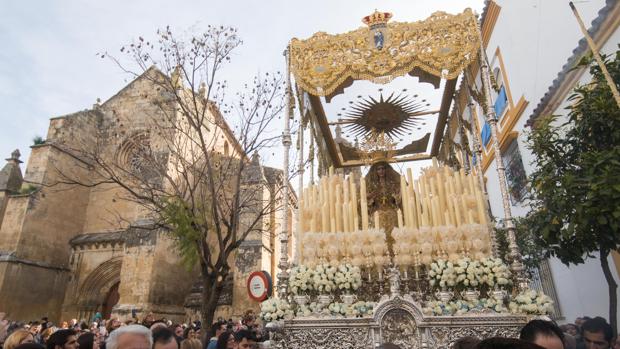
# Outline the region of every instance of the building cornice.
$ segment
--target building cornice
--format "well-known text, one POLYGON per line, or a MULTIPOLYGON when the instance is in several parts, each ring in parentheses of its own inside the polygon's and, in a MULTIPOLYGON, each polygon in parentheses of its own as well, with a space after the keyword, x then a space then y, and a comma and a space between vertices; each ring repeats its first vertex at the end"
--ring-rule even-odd
MULTIPOLYGON (((582 38, 562 69, 557 76, 528 119, 526 125, 532 127, 540 116, 552 114, 559 106, 573 89, 586 70, 585 66, 575 70, 577 64, 583 56, 589 52, 589 48, 586 39, 582 38)), ((588 32, 599 49, 619 27, 620 23, 620 3, 616 0, 607 0, 605 6, 598 12, 598 16, 593 20, 588 32)))

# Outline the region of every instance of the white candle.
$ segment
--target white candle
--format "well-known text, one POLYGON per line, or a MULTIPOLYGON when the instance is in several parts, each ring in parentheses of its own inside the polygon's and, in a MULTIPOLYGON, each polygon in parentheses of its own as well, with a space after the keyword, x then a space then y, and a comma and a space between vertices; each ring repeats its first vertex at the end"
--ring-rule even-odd
POLYGON ((368 217, 368 212, 366 198, 366 186, 365 179, 361 177, 360 182, 360 195, 361 205, 360 210, 361 208, 362 224, 362 228, 364 231, 368 230, 368 224, 369 226, 368 217))
POLYGON ((380 212, 376 211, 374 213, 374 220, 375 228, 377 229, 381 227, 380 224, 380 220, 379 213, 380 212))

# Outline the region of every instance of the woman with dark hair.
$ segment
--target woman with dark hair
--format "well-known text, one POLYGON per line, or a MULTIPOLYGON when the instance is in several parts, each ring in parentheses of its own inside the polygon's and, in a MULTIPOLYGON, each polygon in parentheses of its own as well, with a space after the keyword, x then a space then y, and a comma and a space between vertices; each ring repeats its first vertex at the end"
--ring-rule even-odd
POLYGON ((237 344, 234 337, 233 333, 227 331, 223 333, 218 337, 216 348, 219 349, 235 349, 237 348, 237 344))
POLYGON ((183 338, 186 339, 193 339, 197 338, 196 336, 196 332, 195 327, 191 326, 190 326, 186 328, 183 333, 183 338))
POLYGON ((90 332, 87 332, 80 335, 77 340, 79 344, 79 348, 84 349, 99 349, 99 341, 97 337, 94 333, 90 332))

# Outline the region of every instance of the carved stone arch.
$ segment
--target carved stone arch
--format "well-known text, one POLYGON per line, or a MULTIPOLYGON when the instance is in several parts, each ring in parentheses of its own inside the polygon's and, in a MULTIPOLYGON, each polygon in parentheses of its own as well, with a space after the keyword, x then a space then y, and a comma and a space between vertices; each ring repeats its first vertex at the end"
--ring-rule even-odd
POLYGON ((401 348, 419 348, 421 345, 421 331, 418 325, 423 321, 423 315, 419 305, 410 300, 399 296, 396 296, 386 301, 380 302, 377 306, 373 316, 375 320, 379 325, 381 343, 389 343, 394 344, 401 348))
POLYGON ((423 313, 420 305, 416 303, 411 300, 404 298, 400 296, 396 296, 390 299, 379 303, 375 308, 373 317, 377 323, 380 323, 382 318, 391 310, 396 309, 401 309, 407 311, 414 319, 418 323, 423 322, 423 313))
POLYGON ((102 305, 111 288, 116 284, 120 282, 120 278, 122 262, 122 257, 116 257, 102 263, 93 270, 84 280, 79 288, 77 304, 81 311, 85 311, 88 312, 96 310, 102 305))

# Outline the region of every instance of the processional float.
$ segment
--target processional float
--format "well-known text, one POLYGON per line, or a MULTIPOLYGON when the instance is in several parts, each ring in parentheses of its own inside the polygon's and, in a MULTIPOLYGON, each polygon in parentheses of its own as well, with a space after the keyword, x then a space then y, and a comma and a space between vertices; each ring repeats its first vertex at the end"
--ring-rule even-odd
MULTIPOLYGON (((383 343, 391 343, 404 348, 447 348, 459 337, 515 336, 528 317, 546 314, 552 306, 548 297, 530 289, 516 242, 501 157, 496 158, 509 245, 508 262, 497 257, 497 246, 485 192, 483 174, 461 156, 459 165, 437 160, 458 78, 480 72, 484 98, 479 100, 491 129, 495 154, 499 154, 496 120, 491 104, 490 87, 491 79, 478 22, 472 10, 455 15, 439 12, 424 21, 409 23, 389 22, 393 14, 376 11, 362 20, 367 26, 344 34, 334 35, 320 32, 305 40, 292 39, 286 51, 288 110, 283 137, 285 151, 284 168, 289 169, 288 153, 292 144, 290 125, 297 104, 299 126, 297 140, 299 184, 293 251, 288 250, 288 216, 284 215, 278 278, 278 296, 261 304, 261 315, 272 330, 272 346, 284 348, 373 348, 383 343), (398 172, 392 167, 419 160, 433 160, 415 179, 411 168, 398 172), (304 135, 310 136, 308 159, 304 160, 304 135), (310 184, 304 187, 304 170, 310 168, 310 184), (421 96, 419 91, 428 92, 430 97, 421 96), (433 96, 440 102, 433 108, 433 96), (361 168, 369 168, 364 176, 361 168)), ((284 185, 284 200, 288 200, 288 185, 284 185)))

